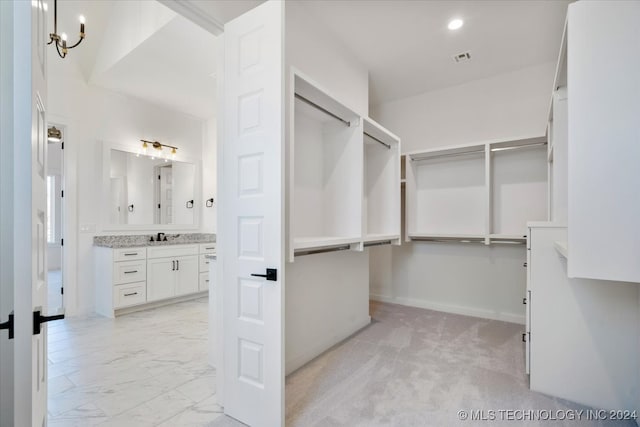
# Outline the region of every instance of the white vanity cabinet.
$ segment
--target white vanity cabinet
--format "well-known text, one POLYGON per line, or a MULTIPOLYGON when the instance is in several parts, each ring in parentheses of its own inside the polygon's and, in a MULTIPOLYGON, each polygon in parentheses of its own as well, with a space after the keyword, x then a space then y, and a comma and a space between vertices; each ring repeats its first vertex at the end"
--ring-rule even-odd
POLYGON ((115 317, 119 312, 130 311, 143 308, 145 304, 171 302, 172 299, 181 299, 200 296, 202 292, 207 291, 209 281, 208 274, 209 260, 205 259, 205 254, 215 254, 216 243, 205 243, 203 244, 182 244, 127 248, 95 247, 96 279, 96 312, 104 316, 115 317))
POLYGON ((216 245, 217 244, 213 243, 200 244, 199 267, 199 291, 206 291, 209 289, 210 279, 210 275, 209 273, 210 269, 211 259, 207 258, 207 254, 208 255, 216 254, 216 245))
POLYGON ((199 287, 198 272, 199 272, 198 261, 199 250, 198 245, 180 245, 178 246, 162 246, 149 248, 147 258, 147 302, 156 301, 197 292, 199 287))

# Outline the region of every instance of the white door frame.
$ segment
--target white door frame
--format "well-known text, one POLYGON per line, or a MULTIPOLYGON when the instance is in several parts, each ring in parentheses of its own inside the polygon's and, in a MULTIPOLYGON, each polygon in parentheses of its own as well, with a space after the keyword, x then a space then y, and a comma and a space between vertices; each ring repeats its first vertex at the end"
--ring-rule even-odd
POLYGON ((62 267, 64 278, 63 287, 64 285, 63 306, 67 316, 73 316, 79 314, 78 309, 77 263, 78 257, 77 251, 78 227, 77 204, 77 146, 74 131, 79 127, 76 122, 66 117, 49 114, 48 123, 62 128, 64 145, 63 158, 64 199, 62 197, 63 223, 62 227, 64 241, 62 267))

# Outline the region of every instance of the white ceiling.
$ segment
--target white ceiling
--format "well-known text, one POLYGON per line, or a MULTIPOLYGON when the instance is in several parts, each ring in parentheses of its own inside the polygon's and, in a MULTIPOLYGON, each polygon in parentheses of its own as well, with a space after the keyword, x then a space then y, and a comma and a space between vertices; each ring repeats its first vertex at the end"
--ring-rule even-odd
POLYGON ((376 104, 519 69, 531 65, 557 60, 568 0, 471 1, 359 0, 355 1, 309 1, 305 3, 311 13, 324 23, 364 64, 370 70, 370 104, 376 104), (464 26, 458 31, 449 31, 446 24, 454 17, 463 18, 464 26), (453 55, 470 50, 472 60, 462 63, 454 63, 453 55))
POLYGON ((130 95, 178 111, 204 119, 214 116, 216 109, 216 81, 215 77, 217 50, 217 38, 177 14, 170 22, 159 29, 106 71, 92 77, 91 82, 112 90, 130 95))
MULTIPOLYGON (((354 53, 370 72, 370 101, 373 105, 526 67, 556 60, 567 6, 570 0, 495 0, 472 1, 390 0, 310 0, 304 2, 305 7, 354 53), (465 25, 458 31, 447 30, 447 22, 454 17, 464 18, 465 25), (451 56, 465 51, 471 52, 471 61, 456 64, 451 56)), ((209 75, 215 71, 216 37, 179 15, 136 47, 112 67, 99 75, 92 72, 111 13, 111 1, 59 0, 59 24, 72 40, 77 29, 77 16, 82 13, 87 17, 87 40, 69 54, 79 65, 86 79, 105 87, 205 119, 215 114, 215 79, 209 75)), ((261 0, 191 0, 194 7, 224 23, 260 4, 261 0)))

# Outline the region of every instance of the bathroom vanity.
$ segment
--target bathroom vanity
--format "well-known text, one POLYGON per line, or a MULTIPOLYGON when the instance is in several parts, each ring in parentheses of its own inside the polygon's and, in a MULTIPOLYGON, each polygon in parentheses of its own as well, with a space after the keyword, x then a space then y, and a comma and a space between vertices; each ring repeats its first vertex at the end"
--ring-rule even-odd
POLYGON ((166 241, 151 241, 151 235, 101 236, 94 237, 95 255, 96 312, 107 317, 111 317, 138 310, 204 296, 209 289, 209 267, 210 259, 206 257, 216 252, 215 234, 195 234, 168 235, 166 241))

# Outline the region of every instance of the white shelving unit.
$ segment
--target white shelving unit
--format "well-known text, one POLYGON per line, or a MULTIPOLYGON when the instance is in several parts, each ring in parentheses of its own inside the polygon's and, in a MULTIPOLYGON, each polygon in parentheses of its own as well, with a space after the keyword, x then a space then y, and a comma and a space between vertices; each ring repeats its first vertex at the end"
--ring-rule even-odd
POLYGON ((400 215, 401 206, 400 195, 401 189, 398 183, 400 179, 400 139, 372 120, 365 117, 363 129, 364 155, 364 170, 363 215, 363 244, 389 241, 399 245, 401 232, 400 215))
POLYGON ((291 80, 290 101, 289 174, 290 184, 289 199, 289 261, 293 262, 296 254, 333 249, 344 249, 361 250, 369 244, 400 243, 400 139, 369 118, 362 117, 339 101, 308 78, 293 69, 291 80))
POLYGON ((548 178, 547 161, 547 146, 545 137, 538 137, 490 144, 490 191, 491 205, 490 216, 491 220, 489 238, 494 241, 513 240, 525 241, 527 232, 527 221, 545 220, 548 214, 547 207, 548 178))
POLYGON ((547 216, 547 163, 546 136, 538 136, 511 140, 493 141, 410 153, 406 153, 406 240, 453 241, 477 243, 522 243, 526 241, 527 221, 545 220, 547 216))
POLYGON ((406 192, 407 240, 422 239, 471 239, 484 238, 485 232, 486 199, 485 166, 484 154, 486 146, 484 144, 462 146, 406 154, 406 192))
POLYGON ((305 250, 346 244, 359 246, 361 238, 361 206, 363 182, 362 123, 357 113, 347 107, 300 75, 296 73, 293 78, 294 89, 292 93, 293 131, 291 141, 290 166, 293 191, 291 196, 290 237, 292 250, 305 250))

